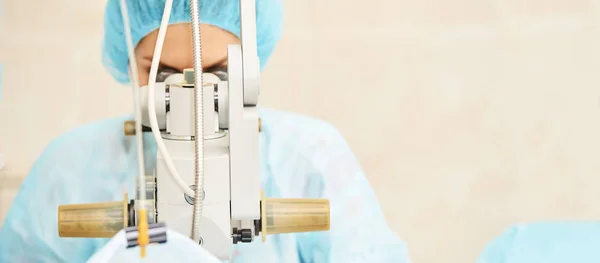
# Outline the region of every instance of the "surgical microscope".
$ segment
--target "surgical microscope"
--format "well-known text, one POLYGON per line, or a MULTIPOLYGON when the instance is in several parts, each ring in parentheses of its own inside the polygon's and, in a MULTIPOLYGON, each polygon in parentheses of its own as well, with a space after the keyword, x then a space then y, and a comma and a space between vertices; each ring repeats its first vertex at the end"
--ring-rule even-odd
POLYGON ((146 172, 145 178, 137 183, 135 197, 129 201, 127 193, 122 201, 88 204, 65 204, 58 207, 58 231, 61 238, 110 238, 120 231, 125 230, 127 234, 127 243, 131 247, 167 242, 166 228, 188 236, 220 260, 229 260, 233 244, 253 242, 260 235, 265 242, 266 235, 330 230, 330 208, 328 199, 266 198, 262 191, 259 176, 259 148, 260 119, 257 111, 260 73, 256 42, 256 13, 254 0, 240 0, 240 14, 241 44, 228 46, 227 72, 202 72, 201 60, 199 8, 197 0, 191 0, 191 8, 194 55, 194 68, 185 70, 183 74, 173 74, 161 82, 141 87, 139 104, 142 109, 141 119, 124 122, 124 133, 128 136, 137 136, 143 131, 138 127, 151 127, 158 145, 158 149, 155 171, 146 172), (140 243, 142 237, 146 237, 146 243, 140 243))

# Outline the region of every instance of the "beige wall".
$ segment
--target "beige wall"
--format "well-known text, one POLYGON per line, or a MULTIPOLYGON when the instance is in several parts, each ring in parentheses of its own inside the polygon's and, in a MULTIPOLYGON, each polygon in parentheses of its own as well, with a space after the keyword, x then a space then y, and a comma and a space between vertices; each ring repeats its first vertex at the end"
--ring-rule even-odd
MULTIPOLYGON (((487 242, 511 223, 544 219, 600 219, 600 77, 600 0, 463 0, 451 1, 429 0, 314 1, 287 1, 287 23, 283 39, 263 78, 262 105, 310 114, 332 122, 342 131, 359 157, 380 199, 392 227, 408 243, 414 262, 472 262, 487 242)), ((0 21, 0 62, 4 65, 3 92, 0 104, 0 153, 5 154, 7 166, 0 177, 3 186, 0 207, 1 217, 16 192, 16 187, 37 155, 53 137, 83 123, 128 112, 130 108, 129 88, 117 86, 102 69, 99 56, 102 25, 103 1, 37 1, 3 0, 0 21)))

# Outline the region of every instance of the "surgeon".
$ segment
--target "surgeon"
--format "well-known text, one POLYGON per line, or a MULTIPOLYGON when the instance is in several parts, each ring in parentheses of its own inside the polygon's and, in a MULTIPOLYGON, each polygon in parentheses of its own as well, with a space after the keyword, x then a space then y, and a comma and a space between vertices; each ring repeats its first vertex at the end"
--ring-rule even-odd
MULTIPOLYGON (((387 262, 400 263, 409 262, 406 245, 389 228, 374 193, 350 148, 337 130, 331 125, 319 120, 297 114, 262 108, 260 112, 262 131, 260 135, 260 173, 262 186, 268 197, 283 197, 328 198, 331 205, 331 231, 271 236, 266 243, 243 244, 234 246, 232 262, 345 262, 387 262)), ((35 162, 10 209, 0 232, 0 262, 84 262, 107 243, 106 239, 59 239, 57 227, 57 207, 62 204, 101 202, 123 199, 124 189, 133 194, 137 174, 135 138, 123 135, 123 122, 133 117, 126 116, 89 123, 60 136, 51 142, 35 162)), ((240 43, 239 12, 239 0, 200 0, 200 12, 204 71, 217 71, 226 68, 227 45, 240 43)), ((152 56, 165 0, 128 0, 127 4, 141 85, 147 85, 152 56)), ((189 0, 175 0, 162 54, 159 82, 170 75, 193 67, 190 23, 189 0)), ((119 0, 109 0, 106 7, 103 49, 103 63, 118 83, 130 83, 129 61, 119 0)), ((265 67, 281 35, 283 14, 281 0, 256 0, 258 54, 261 68, 265 67)), ((145 134, 145 155, 148 172, 156 166, 156 147, 150 134, 145 134)))

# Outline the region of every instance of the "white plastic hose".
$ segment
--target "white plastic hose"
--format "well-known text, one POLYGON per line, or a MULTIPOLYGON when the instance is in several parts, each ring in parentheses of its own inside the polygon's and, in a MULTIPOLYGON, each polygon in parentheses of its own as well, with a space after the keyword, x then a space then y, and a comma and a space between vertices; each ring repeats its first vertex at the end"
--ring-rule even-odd
POLYGON ((177 171, 173 162, 172 158, 167 150, 162 138, 156 115, 156 111, 154 102, 156 78, 160 61, 160 59, 172 8, 172 0, 167 0, 165 6, 162 19, 152 60, 148 85, 148 107, 150 126, 157 145, 158 150, 161 154, 169 172, 173 180, 183 192, 189 196, 194 196, 195 194, 193 190, 182 180, 177 171))
MULTIPOLYGON (((165 5, 152 60, 148 83, 148 112, 151 129, 160 153, 172 179, 185 194, 195 197, 194 210, 194 218, 192 226, 192 238, 195 242, 199 240, 199 223, 202 213, 202 207, 201 192, 197 189, 203 189, 203 127, 202 107, 196 109, 196 158, 195 163, 196 167, 196 191, 189 188, 186 183, 182 180, 164 143, 157 120, 156 111, 154 102, 156 79, 162 51, 172 8, 172 0, 167 0, 165 5)), ((132 80, 134 88, 134 103, 136 106, 136 135, 138 143, 138 163, 140 167, 140 183, 141 201, 145 200, 145 196, 146 190, 143 155, 143 137, 141 127, 142 119, 139 98, 139 86, 137 66, 135 59, 134 52, 125 0, 121 0, 128 50, 132 73, 132 80)), ((201 63, 200 49, 196 47, 201 43, 195 43, 194 54, 195 52, 195 70, 200 66, 200 70, 195 72, 196 76, 200 75, 200 78, 196 77, 195 83, 196 85, 195 104, 202 103, 202 93, 198 96, 198 91, 202 92, 201 63)), ((198 13, 197 0, 195 5, 191 7, 191 14, 198 13)), ((195 35, 199 33, 199 28, 193 28, 195 35)), ((200 41, 198 35, 193 41, 200 41)))
POLYGON ((134 107, 135 115, 135 126, 137 146, 137 150, 139 177, 139 189, 140 195, 139 198, 143 206, 146 199, 146 188, 145 175, 144 154, 143 140, 142 123, 142 117, 139 93, 139 82, 137 62, 135 58, 134 50, 127 8, 125 0, 121 0, 120 3, 123 16, 124 27, 128 52, 131 73, 130 73, 133 92, 134 107))

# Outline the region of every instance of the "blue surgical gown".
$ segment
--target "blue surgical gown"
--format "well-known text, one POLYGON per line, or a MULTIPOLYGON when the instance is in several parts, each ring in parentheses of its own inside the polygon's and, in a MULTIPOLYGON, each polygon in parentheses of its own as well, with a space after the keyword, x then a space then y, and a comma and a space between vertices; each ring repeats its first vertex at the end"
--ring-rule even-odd
MULTIPOLYGON (((331 230, 326 232, 301 233, 270 236, 265 243, 257 242, 234 246, 232 262, 346 262, 389 262, 400 263, 409 262, 408 252, 404 242, 397 237, 388 226, 374 193, 350 148, 337 130, 329 124, 309 117, 273 110, 261 109, 262 129, 260 136, 260 173, 262 187, 268 197, 285 197, 326 198, 330 200, 331 210, 331 230)), ((10 209, 0 232, 0 262, 83 262, 106 243, 108 239, 73 239, 59 238, 57 227, 57 207, 61 204, 71 204, 122 200, 124 192, 134 193, 137 164, 135 137, 123 136, 123 122, 132 118, 128 116, 96 122, 83 126, 65 134, 51 142, 34 164, 10 209)), ((155 167, 156 148, 150 133, 144 136, 146 168, 149 172, 155 167)))
POLYGON ((596 263, 600 262, 600 222, 585 222, 540 222, 528 224, 522 224, 511 227, 490 243, 484 250, 477 261, 477 263, 596 263))

